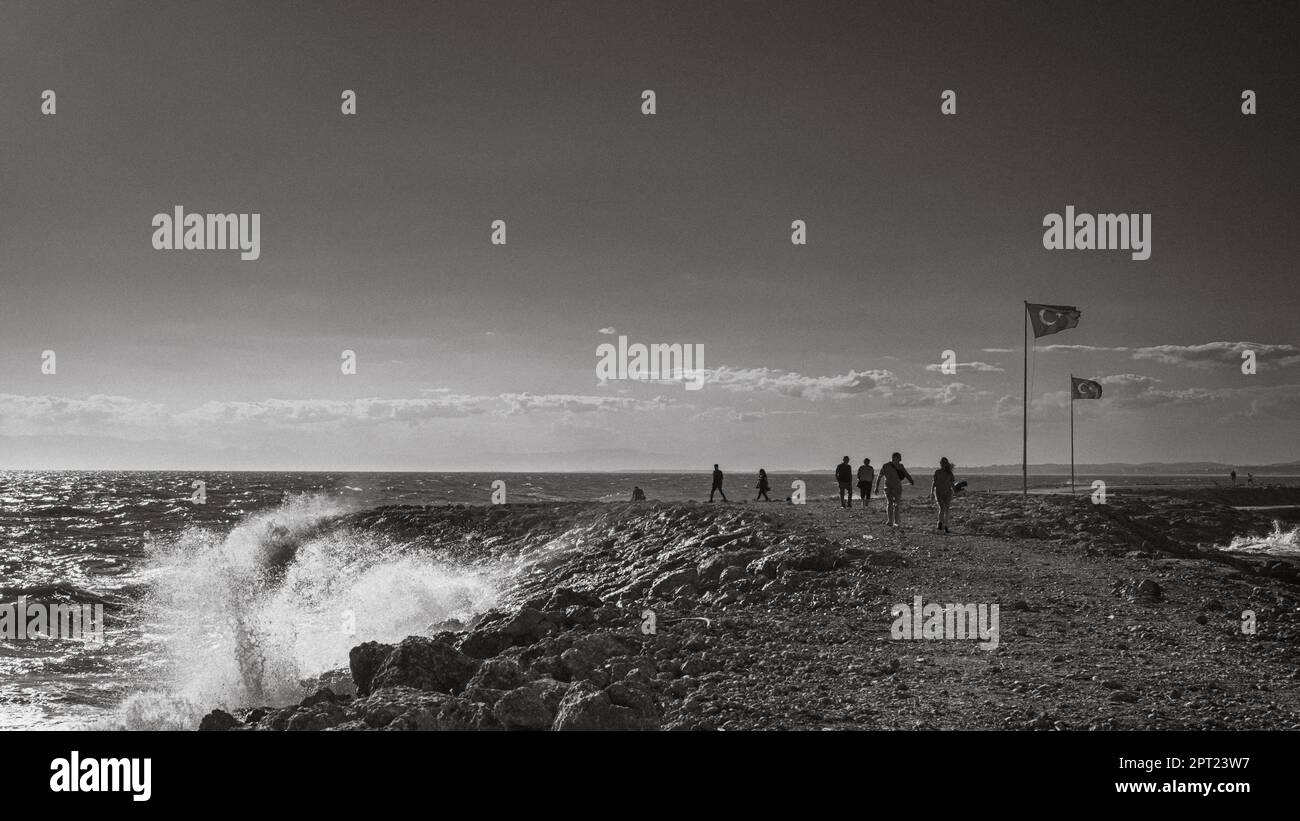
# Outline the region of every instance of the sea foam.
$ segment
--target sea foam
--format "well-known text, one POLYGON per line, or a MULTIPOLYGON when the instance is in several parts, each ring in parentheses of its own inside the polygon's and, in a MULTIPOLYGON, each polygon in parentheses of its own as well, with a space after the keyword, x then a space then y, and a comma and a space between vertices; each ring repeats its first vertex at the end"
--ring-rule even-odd
POLYGON ((128 698, 119 711, 119 725, 139 729, 195 729, 198 717, 215 706, 227 709, 293 702, 304 694, 303 680, 348 664, 348 649, 364 641, 395 642, 451 618, 464 621, 492 607, 497 598, 497 572, 491 567, 465 567, 443 561, 409 544, 338 526, 335 519, 347 510, 338 499, 308 496, 291 498, 277 508, 250 515, 225 534, 197 527, 150 549, 151 592, 144 605, 145 628, 160 649, 159 676, 153 686, 128 698))

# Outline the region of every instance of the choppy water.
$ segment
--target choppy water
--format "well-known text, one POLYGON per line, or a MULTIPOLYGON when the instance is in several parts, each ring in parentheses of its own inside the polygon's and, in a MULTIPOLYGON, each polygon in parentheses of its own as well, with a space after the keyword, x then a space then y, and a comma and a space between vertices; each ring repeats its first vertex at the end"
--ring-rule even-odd
MULTIPOLYGON (((102 646, 47 639, 9 640, 0 634, 0 727, 192 728, 212 706, 286 702, 297 697, 300 680, 347 664, 347 649, 364 640, 395 641, 445 619, 466 619, 492 606, 507 567, 447 563, 405 544, 326 526, 338 515, 383 504, 488 503, 495 479, 506 481, 507 501, 625 501, 635 483, 653 500, 706 499, 708 474, 408 474, 99 472, 0 472, 0 603, 28 600, 102 603, 108 624, 102 646), (194 480, 205 482, 203 504, 191 501, 194 480)), ((821 475, 771 475, 773 499, 785 499, 792 479, 804 478, 810 498, 835 496, 830 468, 821 475)), ((730 473, 726 482, 731 500, 753 499, 754 476, 730 473)), ((1019 477, 972 477, 972 491, 1018 487, 1019 477)), ((1272 547, 1295 550, 1296 532, 1277 534, 1272 547)), ((1059 478, 1039 478, 1035 482, 1059 485, 1059 478)))

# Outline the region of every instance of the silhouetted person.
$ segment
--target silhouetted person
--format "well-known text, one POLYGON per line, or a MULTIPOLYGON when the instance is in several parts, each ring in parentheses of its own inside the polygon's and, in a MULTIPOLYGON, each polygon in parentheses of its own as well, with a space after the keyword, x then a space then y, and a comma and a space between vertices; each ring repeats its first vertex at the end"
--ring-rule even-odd
POLYGON ((905 478, 910 484, 915 485, 914 481, 901 461, 901 454, 895 451, 891 457, 891 461, 881 468, 877 482, 877 492, 883 482, 885 486, 885 493, 887 500, 888 526, 901 526, 900 509, 902 494, 902 482, 905 478))
POLYGON ((646 497, 643 490, 638 486, 634 486, 631 501, 636 502, 641 501, 645 501, 646 497))
POLYGON ((770 484, 765 469, 759 469, 758 482, 756 486, 758 491, 755 501, 762 499, 771 502, 768 492, 770 489, 770 484))
POLYGON ((1234 469, 1230 471, 1230 476, 1231 482, 1235 484, 1237 477, 1237 473, 1234 469))
POLYGON ((875 477, 875 469, 871 467, 869 458, 865 458, 862 466, 859 467, 857 473, 857 483, 863 508, 866 508, 872 492, 872 487, 875 477))
POLYGON ((714 501, 714 493, 720 494, 724 502, 728 501, 725 493, 722 488, 723 477, 723 473, 719 468, 718 464, 715 463, 712 475, 712 483, 709 500, 710 502, 714 501))
POLYGON ((1247 484, 1249 485, 1253 485, 1253 474, 1248 472, 1247 477, 1247 484))
POLYGON ((853 474, 849 456, 844 456, 841 463, 835 468, 835 476, 837 481, 841 508, 851 508, 852 494, 852 484, 853 474))
POLYGON ((947 458, 943 457, 940 461, 940 468, 934 472, 931 492, 938 508, 938 523, 936 529, 946 533, 950 532, 948 526, 949 509, 955 492, 955 477, 952 469, 952 465, 947 458))

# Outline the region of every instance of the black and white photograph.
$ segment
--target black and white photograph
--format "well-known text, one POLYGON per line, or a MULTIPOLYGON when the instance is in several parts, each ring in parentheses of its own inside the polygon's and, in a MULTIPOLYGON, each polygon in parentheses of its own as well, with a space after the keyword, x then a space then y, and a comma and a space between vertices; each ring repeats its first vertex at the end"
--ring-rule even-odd
MULTIPOLYGON (((1300 7, 1296 3, 625 0, 298 1, 0 0, 0 729, 40 748, 21 780, 51 808, 73 799, 135 808, 178 796, 170 749, 203 764, 184 778, 230 779, 320 750, 366 750, 367 767, 466 744, 488 758, 653 755, 667 770, 737 734, 796 758, 846 758, 889 773, 889 750, 1003 749, 975 769, 1059 758, 1055 800, 1125 802, 1124 792, 1193 794, 1221 809, 1285 785, 1265 778, 1300 730, 1300 163, 1300 7), (526 731, 583 732, 545 742, 519 743, 526 731)), ((914 790, 947 781, 901 773, 914 790)))

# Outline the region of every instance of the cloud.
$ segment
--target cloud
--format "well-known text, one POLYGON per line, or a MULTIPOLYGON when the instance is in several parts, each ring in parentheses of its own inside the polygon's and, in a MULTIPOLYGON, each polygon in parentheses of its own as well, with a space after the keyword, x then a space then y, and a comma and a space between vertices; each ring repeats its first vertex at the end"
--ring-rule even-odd
POLYGON ((893 405, 910 407, 957 404, 963 395, 975 391, 971 386, 959 383, 937 386, 922 386, 901 381, 894 372, 883 369, 860 371, 852 370, 845 374, 825 376, 807 376, 794 372, 767 368, 733 369, 724 366, 708 373, 707 383, 728 391, 747 393, 773 393, 790 398, 817 401, 863 397, 881 397, 893 405))
POLYGON ((1292 345, 1278 345, 1243 341, 1237 342, 1220 341, 1196 345, 1163 345, 1139 348, 1133 353, 1133 358, 1150 360, 1165 364, 1197 368, 1209 368, 1218 365, 1241 366, 1243 353, 1248 350, 1254 351, 1257 363, 1286 367, 1300 363, 1300 349, 1292 345))
POLYGON ((1059 344, 1049 344, 1039 346, 1035 349, 1040 352, 1059 352, 1063 351, 1072 352, 1126 352, 1132 350, 1128 347, 1114 347, 1083 345, 1059 344))
POLYGON ((158 423, 166 418, 163 406, 153 402, 144 402, 121 396, 97 394, 81 399, 47 396, 22 396, 10 394, 0 394, 0 418, 5 428, 25 424, 42 427, 62 426, 77 429, 86 428, 91 429, 106 426, 140 426, 158 423))
POLYGON ((980 350, 985 353, 1013 353, 1017 351, 1014 349, 1002 348, 984 348, 980 350))
POLYGON ((605 335, 612 335, 616 333, 617 329, 612 326, 608 326, 599 329, 598 333, 605 335))
POLYGON ((866 394, 875 388, 879 379, 886 375, 893 376, 890 372, 881 370, 861 371, 852 370, 847 374, 828 376, 805 376, 796 372, 765 368, 735 369, 724 366, 706 373, 706 383, 728 391, 746 393, 775 393, 786 397, 816 401, 845 398, 866 394))
POLYGON ((273 398, 256 401, 209 401, 188 410, 170 412, 159 404, 117 396, 95 395, 86 399, 0 394, 0 430, 15 432, 61 431, 67 433, 98 432, 196 433, 201 429, 219 427, 295 427, 325 425, 372 425, 396 423, 416 425, 434 420, 476 417, 510 417, 533 414, 636 413, 673 406, 673 400, 660 396, 648 400, 624 397, 559 394, 504 393, 496 395, 455 395, 443 389, 429 389, 419 398, 365 398, 350 400, 273 398))
MULTIPOLYGON (((957 370, 959 371, 963 370, 985 372, 1004 372, 1004 368, 991 364, 978 361, 963 363, 954 363, 957 370)), ((943 363, 932 363, 925 366, 925 370, 931 372, 943 372, 943 363)))
MULTIPOLYGON (((1114 411, 1142 411, 1157 408, 1175 408, 1215 406, 1227 411, 1226 419, 1273 420, 1300 419, 1300 385, 1262 386, 1213 389, 1197 387, 1170 389, 1161 387, 1161 380, 1145 375, 1127 373, 1097 377, 1103 387, 1102 399, 1076 402, 1076 414, 1093 415, 1114 411)), ((1032 419, 1064 418, 1070 402, 1068 390, 1047 392, 1030 400, 1030 414, 1032 419)), ((994 411, 995 417, 1018 417, 1021 412, 1020 396, 1006 395, 997 400, 994 411)))
POLYGON ((1117 352, 1130 353, 1132 359, 1152 361, 1162 364, 1195 368, 1210 368, 1220 365, 1241 366, 1243 351, 1254 350, 1257 363, 1285 367, 1300 364, 1300 349, 1293 345, 1260 343, 1243 341, 1218 341, 1194 345, 1163 345, 1136 347, 1112 347, 1085 345, 1051 344, 1038 347, 1039 352, 1117 352))

